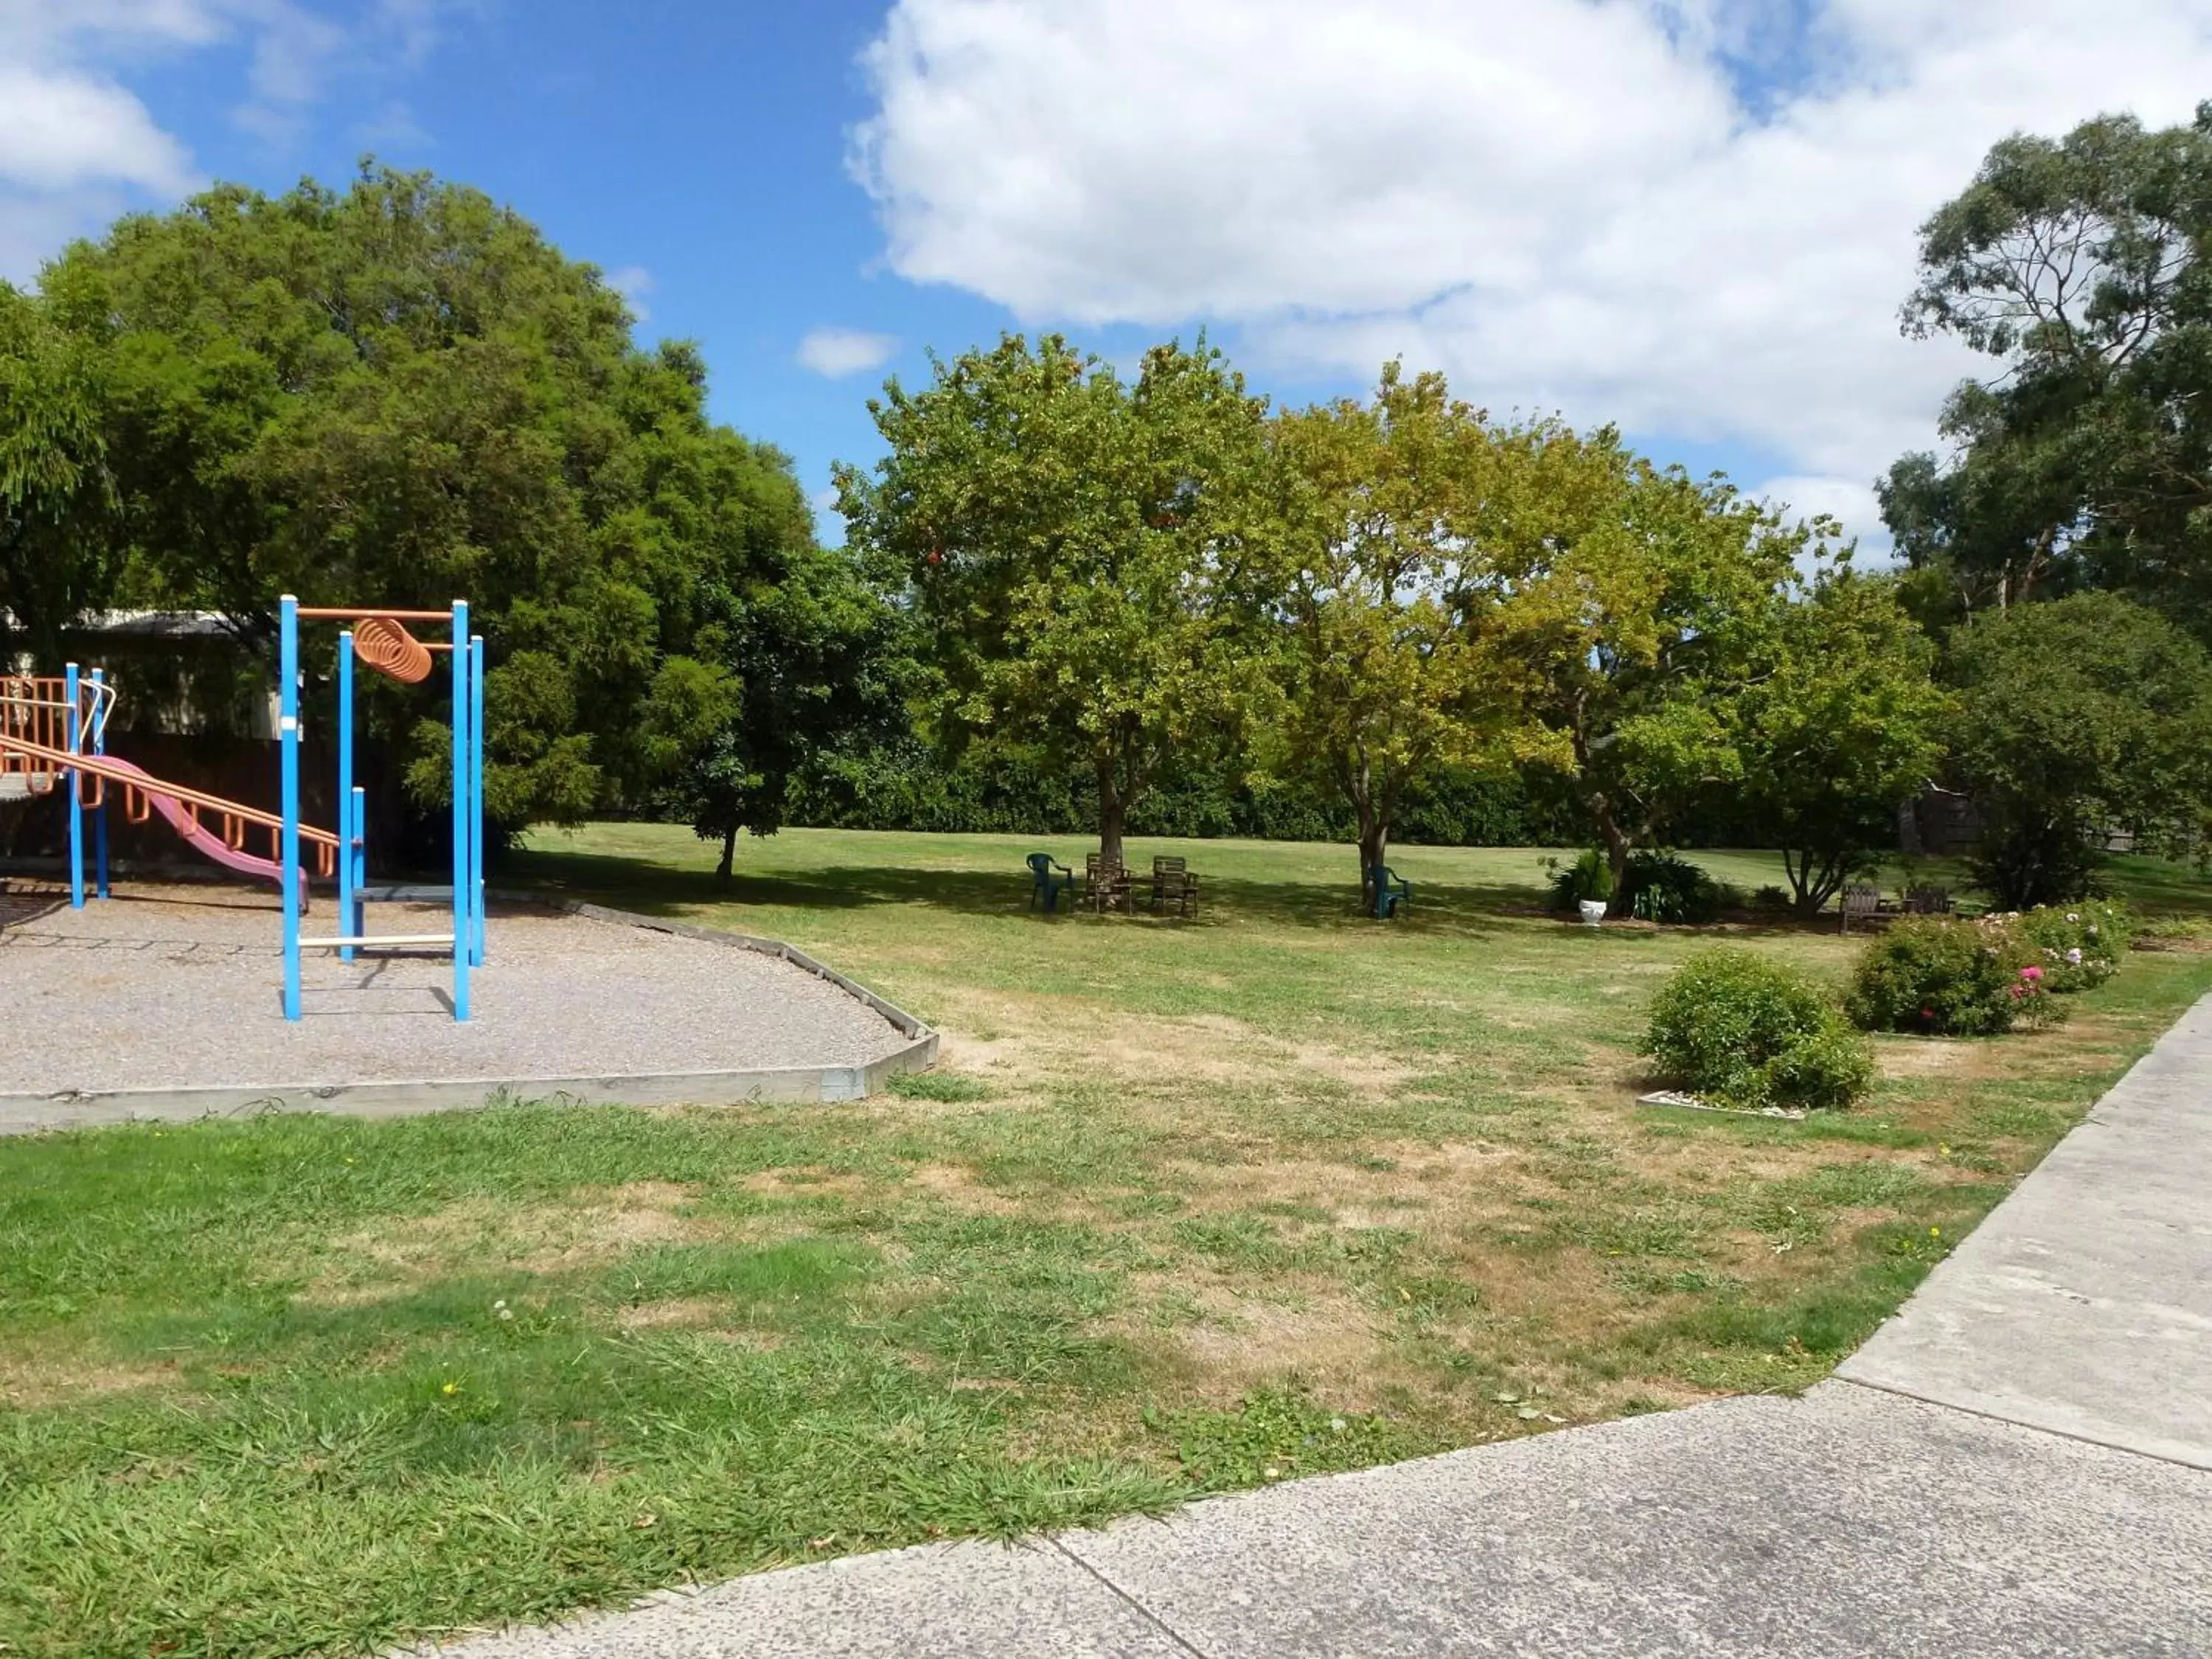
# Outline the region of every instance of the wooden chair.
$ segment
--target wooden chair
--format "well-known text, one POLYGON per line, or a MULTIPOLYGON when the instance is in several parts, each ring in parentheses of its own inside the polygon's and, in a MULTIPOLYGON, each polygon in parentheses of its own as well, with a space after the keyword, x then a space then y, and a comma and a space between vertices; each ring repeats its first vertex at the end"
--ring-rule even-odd
POLYGON ((1156 914, 1166 914, 1171 906, 1177 915, 1195 916, 1198 901, 1198 877, 1189 872, 1184 857, 1155 857, 1152 875, 1152 904, 1156 914))
POLYGON ((1947 888, 1932 885, 1917 885, 1906 888, 1904 896, 1904 908, 1908 913, 1918 915, 1948 915, 1954 910, 1954 901, 1947 888))
POLYGON ((1043 909, 1048 913, 1056 912, 1058 896, 1073 889, 1075 878, 1069 868, 1054 861, 1048 854, 1037 853, 1028 855, 1025 861, 1032 875, 1030 907, 1035 908, 1042 896, 1043 909))
POLYGON ((1880 889, 1869 884, 1850 884, 1844 888, 1840 898, 1843 933, 1847 934, 1854 917, 1863 919, 1881 914, 1883 907, 1880 889))
POLYGON ((1103 854, 1094 853, 1086 855, 1085 899, 1100 915, 1113 908, 1130 908, 1132 878, 1121 861, 1106 859, 1103 854))

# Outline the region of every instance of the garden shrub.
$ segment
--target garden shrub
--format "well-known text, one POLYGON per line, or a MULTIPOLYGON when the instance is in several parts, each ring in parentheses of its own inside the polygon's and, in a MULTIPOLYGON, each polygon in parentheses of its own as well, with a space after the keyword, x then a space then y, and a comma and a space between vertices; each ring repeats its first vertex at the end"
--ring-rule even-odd
POLYGON ((2045 1023, 2054 1017, 2047 972, 2011 917, 1993 915, 1972 921, 1942 916, 1902 917, 1864 945, 1846 1003, 1854 1019, 1864 1028, 1929 1035, 1980 1036, 2045 1023))
POLYGON ((1871 1053, 1863 1038, 1850 1028, 1827 988, 1812 977, 1755 951, 1738 947, 1720 947, 1700 952, 1686 962, 1655 999, 1641 1052, 1654 1057, 1668 1083, 1721 1104, 1754 1109, 1771 1107, 1830 1108, 1844 1107, 1866 1092, 1875 1075, 1871 1053))
POLYGON ((1553 909, 1572 912, 1584 900, 1609 901, 1614 890, 1610 866, 1603 850, 1595 848, 1584 850, 1571 864, 1563 864, 1557 857, 1542 860, 1541 866, 1548 872, 1550 904, 1553 909))
POLYGON ((1645 850, 1632 854, 1626 874, 1631 913, 1642 919, 1662 923, 1698 924, 1711 922, 1739 896, 1694 863, 1669 853, 1645 850))
POLYGON ((2069 994, 2094 988, 2110 978, 2131 941, 2134 921, 2125 905, 2112 900, 2084 900, 2069 904, 2043 906, 2005 918, 2030 951, 2030 960, 2042 966, 2044 988, 2055 994, 2069 994))
POLYGON ((1754 908, 1768 912, 1790 910, 1794 907, 1794 901, 1787 890, 1774 884, 1763 884, 1753 893, 1752 902, 1754 908))

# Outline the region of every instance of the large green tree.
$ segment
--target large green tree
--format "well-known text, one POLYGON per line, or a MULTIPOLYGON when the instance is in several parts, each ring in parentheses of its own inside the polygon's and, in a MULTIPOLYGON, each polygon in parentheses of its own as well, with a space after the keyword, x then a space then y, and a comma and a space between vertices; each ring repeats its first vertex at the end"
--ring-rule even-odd
MULTIPOLYGON (((167 216, 125 218, 102 240, 76 245, 41 276, 44 317, 99 365, 102 434, 129 550, 127 598, 219 611, 248 644, 267 648, 279 593, 294 591, 310 603, 437 607, 465 595, 490 643, 488 805, 503 824, 565 819, 645 799, 683 753, 739 719, 748 666, 727 650, 729 601, 762 570, 805 559, 811 520, 787 460, 705 417, 703 363, 689 344, 635 345, 627 307, 592 266, 567 259, 522 217, 467 188, 371 167, 343 191, 307 183, 279 198, 222 185, 167 216)), ((435 756, 447 737, 434 697, 379 685, 369 704, 379 746, 426 805, 445 787, 435 756)))
POLYGON ((1895 843, 1897 808, 1928 786, 1941 763, 1954 701, 1934 680, 1935 647, 1899 605, 1893 579, 1861 575, 1846 565, 1821 571, 1804 592, 1778 596, 1771 625, 1751 648, 1745 680, 1730 702, 1725 721, 1736 752, 1735 792, 1739 808, 1784 850, 1785 868, 1798 908, 1808 915, 1819 911, 1878 848, 1895 843))
POLYGON ((2148 131, 2130 116, 2085 121, 2061 140, 2017 135, 1994 146, 1969 186, 1922 227, 1920 283, 1904 308, 1908 332, 1952 336, 1993 359, 1991 376, 1960 386, 1942 416, 1951 455, 1910 454, 1894 466, 1881 489, 1885 515, 1940 617, 1948 619, 2087 586, 2117 588, 2173 613, 2201 635, 2212 635, 2212 279, 2203 257, 2212 230, 2212 104, 2186 126, 2148 131))
POLYGON ((738 832, 772 835, 783 824, 795 787, 857 766, 911 732, 908 702, 918 678, 911 619, 889 596, 896 589, 848 549, 828 550, 796 541, 786 556, 751 571, 739 587, 715 592, 701 644, 744 688, 736 710, 723 708, 715 681, 701 677, 697 699, 662 736, 675 762, 667 804, 705 839, 720 841, 717 875, 726 882, 732 874, 738 832))
POLYGON ((2212 655, 2174 623, 2115 593, 2087 592, 1985 618, 1954 635, 1951 664, 1963 698, 1953 746, 1954 763, 1982 818, 1978 843, 1969 861, 1977 880, 2008 908, 2072 899, 2087 892, 2114 832, 2130 832, 2145 851, 2201 854, 2212 819, 2212 655))
POLYGON ((1776 617, 1775 604, 1814 538, 1833 530, 1825 520, 1792 526, 1717 478, 1701 481, 1636 456, 1609 428, 1585 436, 1547 428, 1530 447, 1527 464, 1507 471, 1484 515, 1486 554, 1505 599, 1498 628, 1528 672, 1533 727, 1523 747, 1559 777, 1586 814, 1611 867, 1616 914, 1632 902, 1626 869, 1632 853, 1657 841, 1711 789, 1740 786, 1742 763, 1731 722, 1734 701, 1755 672, 1776 617))
POLYGON ((1268 746, 1291 776, 1339 795, 1355 814, 1363 899, 1371 904, 1373 871, 1386 861, 1392 830, 1411 791, 1441 769, 1504 758, 1518 708, 1519 668, 1494 650, 1489 621, 1498 600, 1479 532, 1496 477, 1515 456, 1516 435, 1496 434, 1433 373, 1407 380, 1393 363, 1370 403, 1349 399, 1279 416, 1276 428, 1282 510, 1258 568, 1282 642, 1275 656, 1281 700, 1268 746))
POLYGON ((1081 760, 1097 779, 1101 854, 1119 860, 1128 811, 1176 755, 1216 750, 1232 738, 1249 704, 1237 616, 1266 468, 1265 410, 1214 349, 1161 346, 1148 352, 1133 380, 1053 335, 1034 343, 1018 336, 934 367, 931 385, 911 393, 894 380, 869 407, 889 451, 872 473, 842 465, 836 476, 851 543, 876 566, 907 574, 913 615, 944 691, 932 720, 953 744, 980 743, 1081 760))
POLYGON ((62 633, 112 592, 116 564, 115 501, 102 424, 103 399, 98 356, 53 323, 35 300, 0 282, 0 672, 9 672, 19 653, 51 665, 60 655, 62 633))

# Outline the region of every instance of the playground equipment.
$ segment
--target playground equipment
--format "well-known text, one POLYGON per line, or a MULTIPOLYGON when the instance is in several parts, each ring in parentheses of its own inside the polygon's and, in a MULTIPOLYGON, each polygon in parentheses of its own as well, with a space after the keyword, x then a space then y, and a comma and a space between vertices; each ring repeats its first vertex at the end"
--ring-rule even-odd
POLYGON ((90 819, 94 897, 109 896, 106 796, 111 784, 121 789, 127 819, 139 823, 156 813, 196 851, 243 875, 276 882, 283 899, 285 1017, 301 1018, 302 952, 332 949, 349 962, 360 949, 449 947, 453 959, 453 1018, 470 1018, 470 974, 486 957, 483 868, 483 640, 469 633, 465 600, 444 611, 302 607, 288 594, 280 605, 280 700, 281 811, 276 814, 166 781, 106 751, 106 725, 116 696, 100 668, 83 676, 73 662, 59 678, 0 677, 0 799, 68 788, 71 905, 86 903, 86 830, 90 819), (368 934, 365 926, 366 799, 354 781, 354 672, 357 661, 406 683, 421 684, 434 672, 434 653, 451 657, 453 755, 453 930, 440 934, 368 934), (300 811, 300 624, 315 621, 351 623, 337 635, 337 830, 335 833, 301 823, 300 811), (339 931, 326 937, 303 937, 309 878, 301 854, 313 848, 316 876, 337 882, 339 931), (425 643, 406 631, 408 622, 449 624, 449 641, 425 643), (248 838, 256 830, 269 836, 269 857, 248 850, 248 838))

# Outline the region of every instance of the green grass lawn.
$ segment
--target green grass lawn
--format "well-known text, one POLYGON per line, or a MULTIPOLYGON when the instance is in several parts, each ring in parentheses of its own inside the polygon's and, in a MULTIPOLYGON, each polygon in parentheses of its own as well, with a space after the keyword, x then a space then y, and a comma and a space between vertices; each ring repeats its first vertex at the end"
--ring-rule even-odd
MULTIPOLYGON (((1784 924, 1588 933, 1540 913, 1536 852, 1401 848, 1413 909, 1389 926, 1354 915, 1350 849, 1237 842, 1133 842, 1131 860, 1184 852, 1205 880, 1196 921, 1031 915, 1021 855, 1043 848, 1080 866, 1079 839, 794 832, 741 847, 738 879, 718 890, 708 848, 678 829, 606 826, 534 838, 519 876, 586 897, 793 939, 942 1030, 946 1066, 898 1095, 843 1105, 688 1111, 518 1107, 380 1124, 294 1117, 0 1139, 0 1652, 15 1656, 352 1653, 416 1634, 543 1617, 674 1583, 937 1536, 1012 1532, 1164 1507, 1195 1495, 1750 1390, 1797 1389, 1826 1373, 2212 979, 2192 939, 2139 954, 2055 1031, 1976 1042, 1882 1038, 1879 1094, 1850 1113, 1797 1123, 1638 1108, 1636 1043, 1649 994, 1689 950, 1725 935, 1840 976, 1855 942, 1784 924)), ((2129 860, 2118 884, 2147 906, 2201 915, 2212 895, 2186 871, 2129 860)), ((1744 852, 1706 860, 1747 889, 1779 878, 1777 860, 1744 852)))

